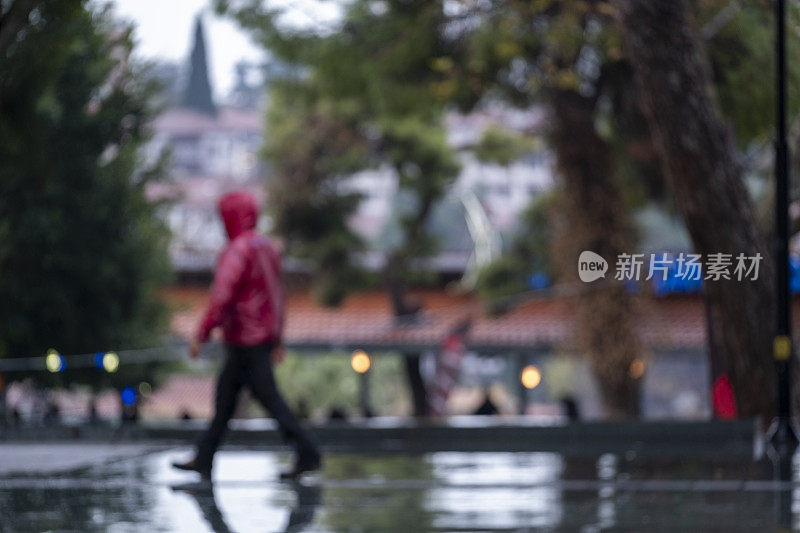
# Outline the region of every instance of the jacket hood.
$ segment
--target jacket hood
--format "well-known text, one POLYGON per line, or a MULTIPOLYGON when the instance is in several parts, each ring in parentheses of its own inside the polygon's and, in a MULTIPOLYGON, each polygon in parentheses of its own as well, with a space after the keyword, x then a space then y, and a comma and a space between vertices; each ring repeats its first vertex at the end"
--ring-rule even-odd
POLYGON ((223 220, 229 240, 232 240, 244 232, 255 228, 257 223, 258 209, 256 201, 253 196, 246 192, 235 192, 224 195, 220 200, 218 206, 220 215, 223 220))

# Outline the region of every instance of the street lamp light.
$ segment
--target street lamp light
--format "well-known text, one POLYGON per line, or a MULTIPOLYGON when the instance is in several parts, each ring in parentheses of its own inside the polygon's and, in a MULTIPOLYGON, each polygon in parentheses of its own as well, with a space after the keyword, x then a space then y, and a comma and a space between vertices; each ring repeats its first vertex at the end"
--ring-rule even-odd
POLYGON ((520 374, 520 378, 521 382, 525 389, 530 390, 536 388, 540 384, 541 380, 541 373, 538 368, 534 365, 526 365, 522 370, 520 374))
POLYGON ((371 365, 371 361, 369 355, 365 351, 361 350, 356 350, 353 354, 351 358, 351 365, 354 371, 360 374, 365 374, 369 369, 371 365))
POLYGON ((541 383, 542 377, 541 372, 538 367, 532 364, 528 364, 522 356, 520 356, 519 362, 519 387, 518 391, 519 397, 519 404, 518 411, 520 415, 525 415, 527 411, 529 392, 537 387, 541 383))

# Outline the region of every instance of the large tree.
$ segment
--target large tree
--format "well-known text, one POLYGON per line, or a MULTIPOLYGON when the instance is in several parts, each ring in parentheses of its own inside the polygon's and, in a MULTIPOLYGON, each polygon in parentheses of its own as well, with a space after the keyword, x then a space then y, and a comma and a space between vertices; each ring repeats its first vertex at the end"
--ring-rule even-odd
MULTIPOLYGON (((613 262, 615 257, 633 246, 620 162, 626 154, 627 144, 621 151, 615 146, 632 139, 630 113, 623 96, 629 74, 622 58, 617 34, 609 29, 611 20, 606 2, 552 0, 534 3, 514 0, 494 3, 490 8, 472 13, 467 9, 462 16, 481 21, 464 29, 464 38, 468 43, 465 61, 454 69, 454 76, 460 77, 478 99, 498 99, 524 106, 538 105, 549 111, 547 137, 555 156, 557 176, 552 212, 552 267, 561 283, 577 283, 577 259, 582 250, 593 250, 613 262)), ((575 338, 579 349, 587 355, 608 415, 615 418, 636 417, 639 411, 637 376, 630 373, 631 364, 640 353, 641 347, 633 323, 633 297, 623 286, 610 280, 583 289, 576 298, 575 338)))
POLYGON ((674 192, 675 200, 698 253, 761 254, 764 258, 758 280, 742 282, 724 280, 707 282, 710 349, 732 380, 741 415, 770 417, 774 410, 774 386, 772 376, 771 342, 775 329, 773 277, 774 269, 766 242, 757 225, 753 206, 744 185, 733 133, 721 115, 703 46, 683 2, 671 0, 616 0, 628 56, 634 68, 638 99, 647 118, 655 145, 662 159, 664 172, 674 192))
MULTIPOLYGON (((167 235, 144 196, 143 185, 156 174, 140 165, 139 150, 146 138, 147 123, 153 113, 149 101, 154 89, 145 74, 130 59, 132 44, 131 30, 114 22, 108 13, 85 1, 69 0, 54 2, 3 2, 4 18, 13 14, 20 23, 10 41, 4 35, 0 55, 0 290, 0 356, 39 356, 52 347, 65 354, 92 353, 99 350, 130 348, 157 343, 164 324, 164 309, 154 292, 168 273, 165 240, 167 235)), ((72 379, 97 383, 109 375, 68 370, 59 376, 62 381, 72 379)))
MULTIPOLYGON (((611 261, 629 249, 631 241, 627 227, 627 211, 615 171, 615 161, 610 143, 602 138, 595 129, 596 100, 571 91, 557 91, 551 98, 554 119, 550 137, 556 154, 565 224, 557 236, 557 256, 562 261, 561 280, 576 282, 578 255, 584 250, 590 250, 611 261)), ((579 345, 587 355, 608 416, 615 418, 636 417, 639 413, 638 375, 632 374, 631 365, 641 354, 641 345, 634 328, 634 299, 623 284, 613 281, 610 274, 608 280, 597 287, 586 287, 577 298, 576 331, 579 345)))
MULTIPOLYGON (((273 85, 268 128, 278 136, 268 141, 267 154, 274 170, 269 184, 278 230, 286 236, 290 249, 308 260, 324 303, 335 304, 358 284, 357 253, 362 245, 347 225, 359 198, 347 185, 347 172, 370 168, 392 173, 397 182, 397 238, 387 242, 380 277, 398 322, 416 321, 421 305, 408 296, 408 288, 426 274, 425 262, 438 248, 426 228, 434 207, 458 172, 458 164, 446 141, 442 120, 449 82, 441 72, 450 46, 441 29, 446 19, 441 1, 419 0, 376 2, 357 0, 344 5, 342 21, 325 28, 300 28, 280 23, 283 9, 270 9, 258 0, 216 1, 218 10, 233 15, 273 56, 294 66, 291 77, 273 85)), ((427 413, 426 390, 420 374, 419 354, 407 353, 405 358, 416 416, 427 413)))
MULTIPOLYGON (((456 170, 441 132, 441 117, 447 104, 473 107, 500 86, 512 102, 527 104, 544 101, 554 113, 551 141, 557 153, 567 221, 567 234, 563 235, 564 279, 573 280, 578 253, 587 248, 612 256, 624 249, 627 223, 610 143, 594 127, 603 118, 600 105, 613 77, 596 66, 604 60, 608 38, 603 26, 609 15, 591 2, 501 2, 486 4, 407 1, 370 2, 358 1, 348 4, 342 21, 325 32, 317 28, 283 31, 276 21, 280 11, 267 11, 261 2, 246 0, 242 2, 217 2, 222 10, 232 11, 243 25, 250 28, 274 54, 301 67, 299 78, 278 102, 281 107, 312 92, 312 125, 325 113, 327 125, 335 118, 353 140, 363 135, 365 142, 354 143, 359 151, 366 145, 366 161, 394 169, 403 193, 410 198, 402 215, 402 237, 387 255, 383 277, 397 317, 412 321, 418 307, 405 296, 408 283, 419 272, 420 260, 436 249, 423 229, 429 212, 456 170), (575 136, 586 140, 593 148, 582 152, 575 136)), ((637 413, 636 382, 629 374, 629 366, 638 353, 638 344, 630 319, 630 296, 620 287, 606 287, 580 296, 579 336, 601 383, 609 412, 615 416, 632 416, 637 413), (595 317, 611 314, 618 325, 611 343, 606 326, 595 317)), ((305 151, 306 159, 317 162, 307 170, 319 170, 319 162, 332 161, 326 154, 341 152, 335 136, 300 129, 306 137, 282 144, 294 155, 312 143, 321 144, 313 151, 305 151)), ((425 402, 416 358, 409 356, 409 375, 415 395, 415 412, 423 414, 425 402)), ((331 250, 327 243, 336 242, 343 251, 348 239, 330 239, 331 234, 344 235, 339 222, 318 233, 314 250, 331 250)), ((287 157, 270 150, 280 180, 287 157)), ((332 197, 314 192, 315 210, 327 206, 332 197)), ((309 181, 294 174, 283 189, 292 192, 294 185, 309 181)), ((327 216, 347 216, 342 209, 324 211, 327 216)), ((327 169, 321 173, 338 179, 337 173, 327 169)), ((269 125, 282 132, 287 130, 274 122, 269 125)))
MULTIPOLYGON (((662 184, 665 180, 648 124, 636 103, 636 91, 628 58, 622 55, 622 33, 613 25, 614 3, 551 0, 533 4, 528 2, 497 2, 483 15, 486 38, 475 40, 480 46, 472 64, 482 65, 489 72, 497 72, 499 81, 511 89, 509 101, 526 102, 526 98, 567 112, 554 112, 554 131, 563 126, 561 118, 584 109, 584 126, 564 136, 563 156, 555 135, 551 138, 561 171, 561 184, 567 184, 570 174, 564 171, 564 162, 575 169, 593 153, 600 155, 586 170, 609 169, 617 176, 613 179, 621 189, 617 198, 607 195, 605 205, 620 207, 619 197, 630 206, 653 201, 672 211, 677 201, 662 184), (576 83, 578 95, 553 89, 576 83), (586 111, 598 88, 601 93, 596 109, 586 111), (599 73, 598 82, 587 84, 586 74, 599 73), (572 105, 556 105, 565 97, 572 100, 572 105), (601 150, 593 150, 598 141, 607 145, 601 150), (499 19, 509 11, 514 14, 499 19)), ((727 155, 752 166, 739 171, 752 173, 764 158, 741 156, 761 152, 768 146, 772 122, 773 92, 758 74, 773 67, 771 8, 767 2, 740 3, 724 0, 688 4, 698 18, 700 28, 695 37, 703 40, 709 52, 710 71, 705 83, 719 94, 722 113, 734 126, 736 143, 727 155)), ((572 221, 557 242, 567 242, 566 237, 598 215, 592 195, 586 197, 590 205, 580 206, 581 194, 567 194, 562 201, 563 213, 572 221)), ((590 334, 581 335, 589 352, 602 352, 602 343, 614 335, 603 335, 602 320, 595 319, 612 310, 590 312, 593 304, 583 305, 579 329, 590 334), (590 331, 596 331, 599 336, 593 338, 590 331)), ((728 371, 727 364, 719 362, 721 350, 712 326, 710 348, 713 377, 728 371)), ((696 231, 726 231, 719 226, 695 224, 696 231)), ((790 110, 797 110, 797 90, 790 85, 790 110)), ((669 117, 673 111, 651 99, 663 117, 669 117)), ((790 9, 790 23, 797 27, 797 10, 790 9)), ((798 79, 798 67, 790 65, 790 79, 798 79)), ((608 182, 612 188, 600 187, 597 191, 612 192, 615 184, 608 182)), ((670 47, 658 48, 661 54, 670 54, 670 47)), ((588 231, 601 231, 598 226, 589 224, 588 231)), ((681 119, 672 116, 674 126, 679 127, 681 119)), ((563 249, 556 257, 570 257, 563 249)), ((629 307, 618 300, 618 310, 629 307)), ((581 191, 573 185, 563 191, 581 191)), ((608 347, 613 351, 620 349, 611 342, 608 347)), ((638 24, 630 17, 627 22, 632 26, 638 24)), ((572 261, 566 261, 566 268, 572 268, 572 261)), ((761 197, 769 203, 769 194, 761 197)), ((613 232, 604 232, 608 239, 613 232)))

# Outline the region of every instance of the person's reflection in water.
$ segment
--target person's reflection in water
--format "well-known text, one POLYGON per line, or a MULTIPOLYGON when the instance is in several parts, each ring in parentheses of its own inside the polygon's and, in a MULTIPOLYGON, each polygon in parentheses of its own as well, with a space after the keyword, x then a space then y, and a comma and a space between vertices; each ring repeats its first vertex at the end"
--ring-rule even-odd
MULTIPOLYGON (((303 531, 305 527, 312 523, 318 507, 322 499, 322 488, 317 485, 304 485, 298 482, 293 482, 288 485, 296 493, 296 502, 291 511, 288 522, 284 530, 285 533, 303 531)), ((216 533, 227 533, 232 531, 225 521, 224 516, 217 505, 212 486, 198 488, 185 486, 179 486, 174 489, 182 491, 191 496, 196 500, 204 519, 212 530, 216 533)))
POLYGON ((216 533, 228 533, 232 531, 228 526, 224 519, 223 515, 216 503, 213 488, 210 486, 206 487, 192 488, 185 486, 177 486, 175 490, 181 491, 192 497, 196 500, 204 519, 207 523, 212 531, 216 533))
POLYGON ((297 497, 297 500, 290 514, 289 520, 284 531, 288 533, 302 531, 304 527, 312 523, 318 507, 322 499, 322 490, 320 486, 316 485, 304 485, 298 482, 291 483, 291 485, 297 497))

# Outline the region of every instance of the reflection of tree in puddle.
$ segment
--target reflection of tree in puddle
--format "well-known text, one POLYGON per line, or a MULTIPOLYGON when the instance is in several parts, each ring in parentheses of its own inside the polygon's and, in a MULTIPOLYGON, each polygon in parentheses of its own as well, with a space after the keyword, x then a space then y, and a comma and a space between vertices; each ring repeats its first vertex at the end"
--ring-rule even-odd
POLYGON ((433 514, 427 508, 428 491, 418 487, 404 488, 400 480, 419 482, 433 479, 431 466, 422 456, 389 456, 379 457, 344 455, 332 455, 325 458, 325 477, 332 481, 332 487, 326 488, 325 503, 326 511, 322 518, 325 525, 336 531, 352 531, 355 525, 361 530, 376 531, 429 531, 433 524, 433 514), (367 483, 374 484, 374 487, 364 488, 367 483), (337 481, 341 481, 343 486, 337 486, 337 481))
POLYGON ((418 531, 434 529, 455 530, 483 530, 557 526, 562 520, 563 510, 561 490, 553 483, 559 479, 562 469, 562 461, 556 453, 457 453, 441 452, 419 457, 331 457, 326 464, 326 476, 334 486, 326 495, 325 524, 336 530, 350 530, 355 523, 367 530, 418 531))
POLYGON ((563 462, 559 454, 538 452, 528 453, 454 453, 444 452, 431 455, 431 459, 438 484, 428 494, 428 508, 436 512, 435 527, 448 530, 487 530, 556 527, 563 522, 563 511, 562 491, 557 484, 563 469, 563 462))
MULTIPOLYGON (((0 480, 0 531, 104 531, 133 527, 137 532, 178 527, 219 532, 262 529, 348 531, 356 529, 380 531, 564 529, 632 529, 707 530, 710 524, 717 530, 770 530, 779 525, 787 529, 800 524, 800 458, 783 462, 737 458, 646 457, 641 454, 604 454, 598 457, 563 457, 552 453, 439 453, 418 456, 368 456, 331 454, 327 457, 323 474, 309 478, 307 484, 278 484, 252 473, 248 476, 228 457, 215 491, 199 482, 180 487, 180 494, 173 493, 159 469, 167 461, 136 459, 44 477, 18 475, 0 480)), ((250 464, 246 455, 241 463, 250 464)))
POLYGON ((8 490, 0 490, 0 531, 6 531, 4 524, 13 526, 9 531, 21 532, 56 531, 105 531, 108 524, 120 523, 125 524, 148 523, 154 502, 154 496, 138 489, 118 489, 88 490, 84 487, 65 489, 61 487, 51 488, 31 488, 8 490))

